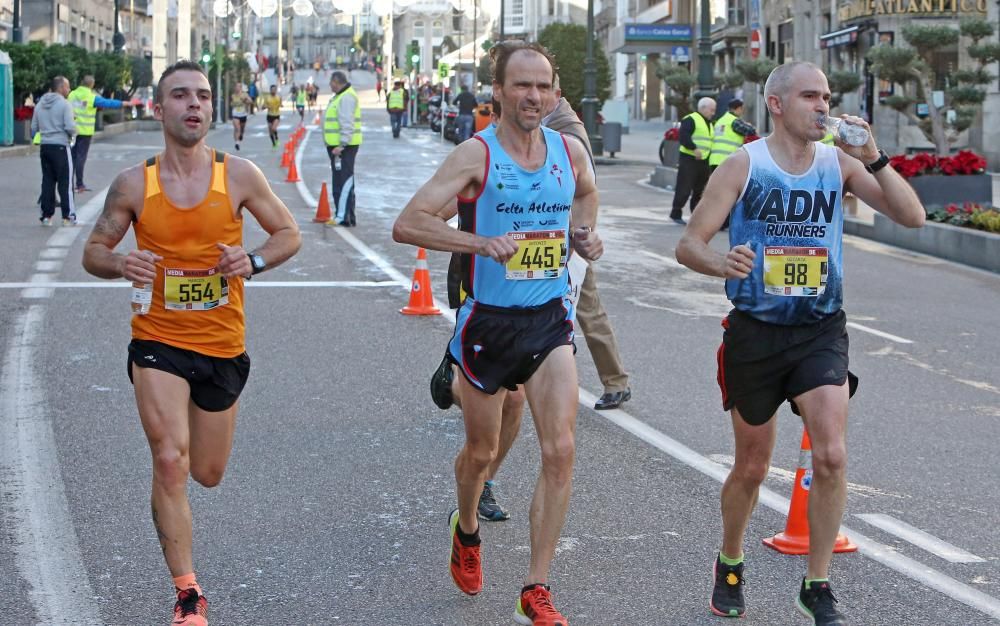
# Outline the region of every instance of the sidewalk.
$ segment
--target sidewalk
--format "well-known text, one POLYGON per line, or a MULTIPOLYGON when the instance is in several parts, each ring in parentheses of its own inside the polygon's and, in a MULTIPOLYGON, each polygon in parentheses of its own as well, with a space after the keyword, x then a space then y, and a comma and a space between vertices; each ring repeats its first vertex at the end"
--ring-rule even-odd
POLYGON ((660 165, 659 156, 659 145, 669 125, 662 120, 652 120, 648 121, 636 120, 630 120, 628 134, 623 134, 621 138, 621 150, 612 158, 606 148, 603 155, 594 159, 598 165, 609 165, 624 164, 631 165, 648 164, 652 166, 660 165))

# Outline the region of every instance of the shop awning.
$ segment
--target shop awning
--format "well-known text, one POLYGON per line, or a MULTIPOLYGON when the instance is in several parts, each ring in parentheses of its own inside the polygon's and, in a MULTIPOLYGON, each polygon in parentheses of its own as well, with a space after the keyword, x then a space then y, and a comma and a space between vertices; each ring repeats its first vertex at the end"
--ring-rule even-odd
POLYGON ((441 57, 439 61, 447 64, 451 67, 461 66, 474 66, 476 61, 481 57, 487 53, 481 49, 482 44, 489 38, 487 34, 483 36, 463 45, 459 48, 441 57))
POLYGON ((819 36, 821 50, 831 48, 856 43, 861 26, 856 25, 819 36))

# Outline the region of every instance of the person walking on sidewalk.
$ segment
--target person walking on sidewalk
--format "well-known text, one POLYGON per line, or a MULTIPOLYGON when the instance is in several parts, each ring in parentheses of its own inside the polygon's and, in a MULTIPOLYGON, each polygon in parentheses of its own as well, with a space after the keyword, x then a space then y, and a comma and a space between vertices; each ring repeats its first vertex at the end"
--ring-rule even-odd
POLYGON ((567 620, 553 605, 548 582, 550 567, 569 503, 575 451, 574 433, 578 402, 577 372, 572 352, 573 330, 566 265, 569 246, 587 260, 597 260, 604 250, 594 227, 599 196, 584 147, 540 126, 544 110, 551 100, 555 69, 548 51, 537 43, 503 42, 491 48, 494 97, 503 105, 497 126, 483 131, 454 149, 430 180, 417 191, 394 224, 394 240, 436 250, 466 253, 468 262, 463 279, 469 293, 459 313, 448 355, 462 373, 459 380, 467 440, 455 463, 458 507, 449 516, 452 579, 463 593, 475 596, 484 589, 477 508, 487 470, 496 455, 504 396, 522 383, 531 406, 542 453, 542 468, 531 506, 531 563, 515 607, 515 621, 529 625, 566 626, 567 620), (516 202, 520 206, 545 204, 547 224, 516 230, 514 213, 495 211, 499 204, 516 202), (454 230, 437 214, 457 196, 460 228, 454 230))
POLYGON ((244 280, 294 256, 302 242, 294 217, 272 191, 261 171, 252 162, 212 150, 205 143, 213 115, 211 86, 200 64, 184 60, 167 68, 158 81, 153 116, 163 124, 164 152, 119 174, 111 185, 105 205, 84 248, 83 267, 101 279, 122 278, 152 287, 152 301, 147 313, 132 316, 132 340, 128 348, 128 376, 133 383, 138 412, 152 455, 152 519, 175 589, 174 626, 207 626, 207 601, 195 575, 192 552, 192 519, 187 490, 190 477, 207 488, 220 484, 232 449, 239 397, 249 376, 250 360, 245 350, 244 280), (243 247, 243 227, 248 211, 270 236, 262 245, 249 253, 243 247), (113 252, 132 226, 138 248, 125 254, 113 252))
POLYGON ((324 138, 332 168, 332 193, 336 209, 332 222, 341 226, 356 226, 355 207, 355 180, 354 176, 356 156, 362 141, 361 105, 357 94, 344 72, 339 70, 332 73, 330 84, 334 95, 326 108, 324 122, 324 138))
POLYGON ((73 176, 73 160, 70 146, 77 129, 72 109, 66 97, 70 92, 70 83, 64 76, 57 76, 52 79, 49 92, 42 96, 34 110, 31 122, 31 133, 39 136, 42 177, 41 206, 40 222, 44 226, 51 226, 55 208, 55 195, 57 187, 60 198, 63 226, 76 225, 74 197, 70 187, 73 176))
POLYGON ((857 388, 857 379, 849 370, 846 317, 842 309, 843 289, 842 255, 843 193, 850 192, 900 225, 915 228, 924 225, 925 211, 915 192, 891 166, 862 118, 846 117, 845 122, 868 129, 868 143, 858 147, 838 143, 838 149, 821 143, 831 92, 824 72, 811 63, 793 62, 776 67, 765 82, 764 97, 775 128, 768 138, 745 145, 720 165, 676 249, 677 260, 697 272, 725 279, 726 294, 735 307, 723 322, 723 340, 718 352, 718 380, 725 410, 730 411, 735 440, 735 462, 721 490, 723 541, 713 565, 715 582, 709 606, 714 614, 736 618, 745 614, 743 548, 745 532, 768 468, 776 435, 775 412, 786 399, 801 418, 812 443, 812 476, 808 512, 810 543, 806 574, 799 587, 797 607, 818 626, 839 626, 847 623, 838 608, 828 579, 833 550, 846 503, 846 433, 849 399, 857 388), (708 245, 728 215, 731 220, 728 251, 723 255, 708 245))
POLYGON ((460 89, 460 93, 455 99, 454 104, 458 106, 457 124, 459 141, 464 141, 470 138, 473 134, 475 122, 474 115, 478 103, 475 96, 469 91, 469 87, 463 84, 460 89))
POLYGON ((73 110, 78 133, 72 148, 73 165, 75 174, 75 184, 74 191, 78 193, 92 191, 84 184, 84 170, 90 146, 95 130, 97 113, 98 109, 121 109, 125 104, 122 100, 107 99, 97 95, 94 90, 95 80, 92 75, 85 75, 77 88, 70 92, 67 98, 73 110))
POLYGON ((714 99, 704 96, 698 102, 697 110, 684 117, 679 128, 679 158, 675 191, 670 218, 676 224, 684 225, 683 210, 689 199, 692 214, 701 198, 709 177, 708 160, 712 149, 713 129, 712 120, 716 111, 716 103, 714 99))
POLYGON ((402 121, 404 115, 409 105, 409 95, 407 91, 403 86, 403 80, 395 80, 393 89, 387 94, 387 109, 390 119, 393 138, 399 138, 402 121))

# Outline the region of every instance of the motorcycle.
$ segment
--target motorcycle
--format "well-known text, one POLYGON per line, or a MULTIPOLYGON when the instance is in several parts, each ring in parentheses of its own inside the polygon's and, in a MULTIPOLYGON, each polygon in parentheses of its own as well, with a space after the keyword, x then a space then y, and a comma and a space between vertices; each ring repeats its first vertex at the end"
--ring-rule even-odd
POLYGON ((444 138, 451 141, 456 145, 461 142, 458 132, 457 124, 458 108, 454 106, 447 106, 444 110, 445 123, 444 130, 444 138))
POLYGON ((441 109, 442 99, 440 95, 435 95, 428 100, 428 119, 431 131, 435 133, 441 133, 441 109))

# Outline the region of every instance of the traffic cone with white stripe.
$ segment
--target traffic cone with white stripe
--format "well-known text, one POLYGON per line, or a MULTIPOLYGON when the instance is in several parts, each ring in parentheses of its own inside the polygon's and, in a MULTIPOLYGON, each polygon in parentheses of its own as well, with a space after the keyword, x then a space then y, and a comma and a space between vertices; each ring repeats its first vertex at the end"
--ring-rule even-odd
MULTIPOLYGON (((783 554, 794 555, 809 555, 809 540, 810 534, 808 518, 808 501, 812 478, 812 466, 811 443, 807 431, 804 430, 801 447, 798 468, 795 475, 795 481, 784 531, 773 536, 762 540, 765 545, 783 554)), ((858 549, 846 536, 838 534, 834 548, 835 553, 853 552, 858 549)))
POLYGON ((399 311, 405 315, 441 315, 441 311, 434 304, 430 281, 426 252, 424 248, 418 248, 416 267, 414 271, 412 282, 409 304, 399 311))

